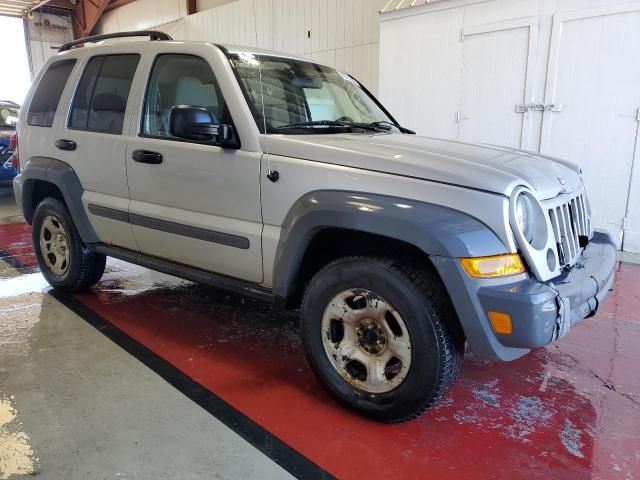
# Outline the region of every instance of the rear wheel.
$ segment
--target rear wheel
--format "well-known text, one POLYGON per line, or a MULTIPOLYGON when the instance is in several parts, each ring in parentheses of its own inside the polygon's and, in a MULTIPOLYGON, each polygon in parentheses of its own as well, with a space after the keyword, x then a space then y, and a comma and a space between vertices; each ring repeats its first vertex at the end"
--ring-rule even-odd
POLYGON ((437 275, 428 268, 417 269, 393 259, 361 257, 350 257, 337 260, 323 269, 311 280, 304 297, 301 311, 304 342, 313 370, 328 389, 341 403, 370 418, 386 422, 402 422, 417 417, 440 400, 457 377, 462 362, 464 343, 451 303, 437 275))
POLYGON ((46 198, 37 207, 34 214, 32 225, 33 246, 40 269, 52 287, 71 292, 87 289, 99 281, 105 270, 106 259, 104 255, 91 251, 83 244, 66 207, 59 200, 52 198, 46 198))

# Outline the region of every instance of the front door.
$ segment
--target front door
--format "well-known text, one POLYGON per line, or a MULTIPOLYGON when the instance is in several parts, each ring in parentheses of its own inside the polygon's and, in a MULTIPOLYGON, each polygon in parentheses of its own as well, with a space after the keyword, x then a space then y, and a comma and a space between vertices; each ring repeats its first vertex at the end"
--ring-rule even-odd
POLYGON ((471 143, 479 142, 525 149, 531 148, 529 135, 533 113, 529 107, 532 102, 533 90, 532 80, 537 48, 538 26, 536 17, 508 21, 495 24, 465 27, 462 34, 463 48, 463 64, 460 109, 457 114, 458 128, 458 140, 471 143))
POLYGON ((634 204, 640 196, 630 192, 632 173, 638 178, 637 167, 633 173, 634 158, 637 154, 640 96, 638 81, 640 74, 640 3, 634 3, 555 15, 554 21, 545 104, 555 107, 544 112, 540 152, 576 162, 582 168, 593 211, 593 222, 596 228, 608 230, 620 247, 625 227, 629 228, 630 240, 625 249, 640 251, 640 210, 634 204))
POLYGON ((219 123, 232 123, 231 115, 209 62, 199 56, 171 53, 158 55, 153 62, 142 108, 140 134, 127 143, 126 155, 128 184, 131 198, 129 217, 136 240, 143 253, 187 265, 258 283, 262 281, 261 235, 262 229, 259 183, 261 153, 221 148, 213 144, 190 142, 172 136, 169 126, 169 114, 172 107, 178 105, 205 106, 219 123), (147 152, 147 156, 140 157, 139 151, 147 152))

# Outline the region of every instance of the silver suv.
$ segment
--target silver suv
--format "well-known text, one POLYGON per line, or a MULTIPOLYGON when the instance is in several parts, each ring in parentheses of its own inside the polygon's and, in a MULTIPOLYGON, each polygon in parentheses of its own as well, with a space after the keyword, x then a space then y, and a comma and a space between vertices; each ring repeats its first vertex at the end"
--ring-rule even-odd
POLYGON ((578 167, 567 162, 506 148, 473 145, 418 136, 400 125, 358 81, 346 73, 301 58, 249 48, 192 42, 175 42, 160 32, 133 32, 82 39, 63 46, 38 75, 20 115, 18 134, 22 171, 13 184, 26 221, 33 225, 33 244, 42 272, 53 287, 69 291, 89 288, 103 276, 106 255, 195 281, 280 303, 284 308, 299 309, 304 342, 313 371, 341 403, 375 420, 398 423, 415 417, 440 400, 460 372, 465 344, 481 359, 512 360, 564 336, 574 324, 593 314, 613 283, 615 248, 607 234, 592 231, 589 204, 578 167), (151 41, 121 42, 75 49, 82 44, 124 36, 149 36, 151 41))

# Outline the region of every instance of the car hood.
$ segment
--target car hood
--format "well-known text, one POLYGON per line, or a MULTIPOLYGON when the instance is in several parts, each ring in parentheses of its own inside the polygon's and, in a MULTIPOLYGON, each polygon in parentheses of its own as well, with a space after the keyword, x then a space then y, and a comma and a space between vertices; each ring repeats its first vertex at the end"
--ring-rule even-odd
POLYGON ((531 189, 540 200, 556 197, 561 193, 573 191, 581 185, 580 169, 574 164, 533 153, 502 147, 464 143, 413 135, 388 133, 374 134, 354 134, 281 135, 268 135, 268 150, 270 154, 304 159, 457 185, 509 196, 515 187, 523 185, 531 189))

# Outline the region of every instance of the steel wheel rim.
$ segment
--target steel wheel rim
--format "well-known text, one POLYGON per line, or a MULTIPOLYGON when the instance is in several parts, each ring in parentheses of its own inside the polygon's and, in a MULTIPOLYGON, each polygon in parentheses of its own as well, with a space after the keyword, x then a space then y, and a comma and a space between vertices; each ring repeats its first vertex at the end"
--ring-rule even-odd
POLYGON ((411 364, 412 350, 410 335, 405 322, 389 301, 366 289, 354 288, 338 293, 328 304, 323 313, 321 331, 324 349, 329 361, 342 378, 354 386, 369 393, 386 393, 395 389, 405 380, 411 364))
POLYGON ((67 272, 69 267, 69 244, 68 235, 61 222, 55 215, 47 215, 42 224, 40 231, 40 247, 45 264, 50 271, 56 275, 61 276, 67 272))

